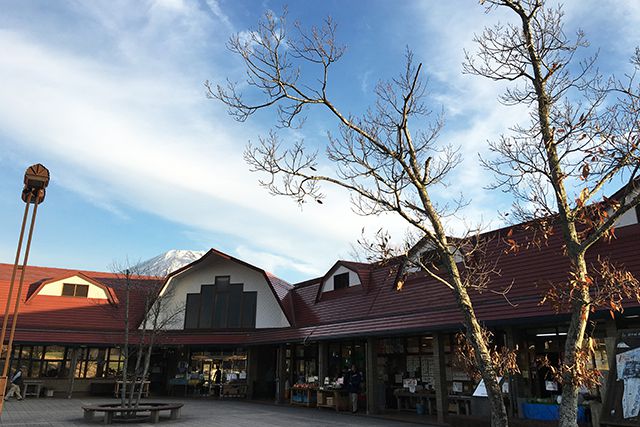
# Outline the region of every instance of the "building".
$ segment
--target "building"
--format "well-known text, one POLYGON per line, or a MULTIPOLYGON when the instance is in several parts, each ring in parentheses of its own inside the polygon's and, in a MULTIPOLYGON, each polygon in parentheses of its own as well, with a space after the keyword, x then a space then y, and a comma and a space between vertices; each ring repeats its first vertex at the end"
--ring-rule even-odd
MULTIPOLYGON (((415 405, 406 389, 414 381, 428 391, 427 406, 440 419, 450 411, 479 414, 487 412, 482 400, 470 397, 477 385, 455 362, 455 333, 461 330, 461 317, 450 290, 419 272, 411 273, 399 292, 396 288, 396 261, 369 264, 338 260, 324 276, 292 285, 257 267, 213 249, 197 260, 162 278, 134 277, 130 279, 132 337, 135 341, 148 295, 159 295, 172 306, 186 308, 159 338, 152 358, 150 378, 152 390, 161 393, 201 393, 204 387, 219 394, 309 404, 310 398, 292 399, 296 384, 333 382, 354 363, 364 373, 366 382, 359 404, 371 414, 415 405), (217 368, 224 374, 218 385, 214 379, 217 368)), ((122 369, 123 322, 126 281, 123 275, 28 266, 24 299, 16 334, 12 365, 27 364, 29 377, 40 378, 57 393, 66 393, 70 383, 70 366, 75 365, 75 391, 83 392, 110 391, 116 374, 122 369)), ((566 281, 567 265, 559 235, 552 236, 545 247, 523 247, 516 255, 504 249, 507 228, 490 232, 494 243, 491 250, 500 274, 494 277, 485 293, 471 293, 477 316, 493 332, 496 345, 518 346, 521 374, 510 379, 504 389, 509 398, 509 411, 522 416, 523 402, 532 397, 551 397, 559 392, 536 361, 543 356, 556 363, 561 358, 568 315, 540 302, 550 283, 566 281), (492 292, 510 289, 504 296, 492 292)), ((624 313, 611 317, 608 311, 595 312, 588 332, 597 354, 592 363, 607 376, 618 330, 640 327, 640 303, 626 300, 624 313)), ((616 230, 616 238, 609 242, 598 242, 589 252, 589 263, 605 256, 640 277, 638 212, 629 212, 616 230)), ((0 304, 5 304, 11 266, 0 264, 0 304)), ((524 243, 530 237, 526 229, 517 228, 508 237, 524 243)), ((604 396, 606 382, 591 394, 604 396)))

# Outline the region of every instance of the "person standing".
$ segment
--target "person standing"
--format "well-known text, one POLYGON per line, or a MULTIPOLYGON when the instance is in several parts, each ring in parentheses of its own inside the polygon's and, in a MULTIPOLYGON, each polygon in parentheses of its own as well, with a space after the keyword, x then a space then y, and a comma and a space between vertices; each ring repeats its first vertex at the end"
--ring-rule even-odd
POLYGON ((222 372, 221 371, 218 366, 219 365, 215 365, 215 370, 213 376, 214 390, 214 394, 217 398, 221 396, 221 394, 222 372))
POLYGON ((351 405, 351 412, 355 414, 358 410, 358 399, 361 385, 362 381, 362 373, 358 371, 355 364, 353 364, 348 374, 347 383, 347 389, 349 393, 351 405))
POLYGON ((23 370, 27 370, 25 366, 20 366, 22 367, 18 368, 11 379, 10 385, 7 393, 5 397, 5 401, 8 401, 11 396, 16 395, 18 400, 22 400, 23 398, 21 394, 21 390, 23 383, 23 370))

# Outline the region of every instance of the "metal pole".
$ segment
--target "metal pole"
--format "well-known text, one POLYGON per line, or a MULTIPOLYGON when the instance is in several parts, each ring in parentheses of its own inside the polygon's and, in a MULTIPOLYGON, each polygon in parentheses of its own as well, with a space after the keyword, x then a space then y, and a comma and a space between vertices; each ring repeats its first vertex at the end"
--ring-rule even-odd
MULTIPOLYGON (((14 262, 8 294, 4 314, 1 334, 0 337, 0 357, 4 348, 4 344, 8 322, 9 313, 14 286, 16 273, 21 252, 26 222, 30 205, 28 202, 25 207, 19 239, 18 245, 14 262)), ((9 357, 8 352, 6 357, 9 357)))
MULTIPOLYGON (((36 199, 30 225, 23 263, 22 266, 17 294, 9 339, 7 346, 7 355, 4 366, 2 376, 7 376, 11 351, 17 322, 19 313, 19 309, 24 279, 24 274, 27 267, 29 253, 38 207, 38 200, 36 195, 36 199)), ((30 200, 34 200, 32 195, 30 200)))
POLYGON ((15 280, 21 252, 26 222, 28 216, 31 202, 35 204, 32 216, 24 258, 22 266, 13 314, 10 334, 7 346, 4 354, 5 356, 3 369, 0 378, 0 415, 2 414, 5 388, 8 379, 7 374, 10 364, 13 343, 24 282, 25 271, 27 267, 30 248, 37 213, 38 205, 43 202, 46 194, 45 190, 50 180, 50 175, 48 169, 41 164, 34 164, 25 170, 24 181, 24 188, 22 192, 22 200, 26 203, 19 239, 18 246, 12 272, 3 321, 2 329, 0 333, 0 357, 2 354, 2 350, 5 348, 4 343, 13 293, 15 285, 15 280))

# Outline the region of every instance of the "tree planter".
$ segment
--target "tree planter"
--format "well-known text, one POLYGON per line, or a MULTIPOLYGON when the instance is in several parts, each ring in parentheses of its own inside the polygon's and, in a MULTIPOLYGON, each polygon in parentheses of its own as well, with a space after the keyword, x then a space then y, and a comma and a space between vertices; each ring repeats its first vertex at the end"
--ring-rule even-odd
POLYGON ((85 421, 92 421, 96 412, 104 412, 104 424, 111 424, 114 420, 126 422, 148 422, 155 423, 159 422, 161 411, 170 411, 169 419, 175 419, 179 418, 181 409, 183 405, 182 403, 151 403, 148 402, 135 408, 123 407, 119 403, 115 404, 89 405, 81 407, 84 411, 84 417, 85 421))

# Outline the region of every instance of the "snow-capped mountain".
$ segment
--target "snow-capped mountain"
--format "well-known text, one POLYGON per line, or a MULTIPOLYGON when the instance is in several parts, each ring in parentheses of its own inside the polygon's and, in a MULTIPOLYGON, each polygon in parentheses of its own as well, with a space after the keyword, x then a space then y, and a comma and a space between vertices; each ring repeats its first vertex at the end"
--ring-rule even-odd
POLYGON ((141 262, 135 266, 135 271, 145 275, 160 276, 164 276, 202 257, 207 252, 203 251, 179 250, 174 249, 145 261, 141 262))

